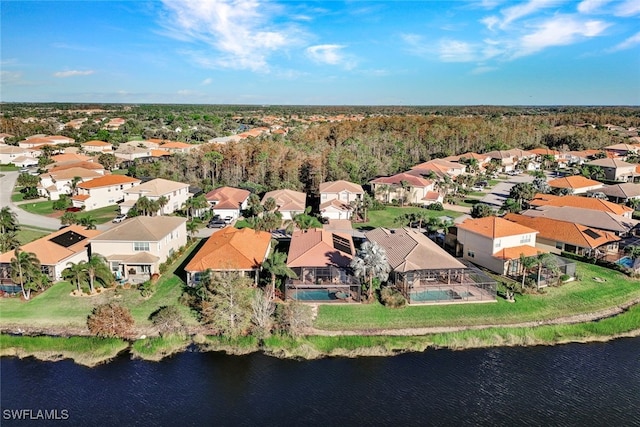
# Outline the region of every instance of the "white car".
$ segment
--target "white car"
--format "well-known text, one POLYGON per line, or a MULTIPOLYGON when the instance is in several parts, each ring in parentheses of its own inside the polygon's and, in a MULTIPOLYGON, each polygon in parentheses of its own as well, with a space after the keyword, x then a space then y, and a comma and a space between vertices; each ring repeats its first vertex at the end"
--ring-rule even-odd
POLYGON ((118 214, 112 221, 112 223, 119 223, 123 221, 123 220, 127 218, 127 215, 125 214, 118 214))

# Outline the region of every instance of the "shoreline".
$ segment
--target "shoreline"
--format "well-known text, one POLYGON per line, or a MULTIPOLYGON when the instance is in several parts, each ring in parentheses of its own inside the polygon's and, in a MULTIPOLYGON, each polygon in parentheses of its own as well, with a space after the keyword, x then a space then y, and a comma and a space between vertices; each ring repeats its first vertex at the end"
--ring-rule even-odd
POLYGON ((222 351, 233 356, 259 352, 269 356, 285 359, 312 360, 327 357, 387 357, 405 353, 442 349, 457 350, 500 347, 555 345, 574 343, 605 342, 616 339, 640 336, 640 303, 635 299, 627 303, 602 311, 543 321, 501 325, 483 325, 431 328, 408 328, 396 330, 338 331, 309 330, 310 334, 295 338, 287 336, 272 335, 260 341, 253 336, 241 337, 234 340, 224 337, 206 335, 205 328, 194 328, 186 333, 142 338, 131 341, 113 338, 103 339, 94 337, 77 329, 61 328, 12 328, 8 325, 0 327, 0 357, 32 357, 44 361, 56 361, 70 359, 79 364, 92 367, 108 362, 127 352, 132 359, 157 361, 195 347, 199 351, 222 351))

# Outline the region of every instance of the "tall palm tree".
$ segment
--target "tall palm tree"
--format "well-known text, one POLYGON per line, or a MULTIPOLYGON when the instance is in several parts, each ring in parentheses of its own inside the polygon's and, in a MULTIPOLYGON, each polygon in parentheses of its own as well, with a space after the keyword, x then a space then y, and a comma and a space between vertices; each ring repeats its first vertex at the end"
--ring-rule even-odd
POLYGON ((286 262, 287 256, 285 253, 277 251, 273 251, 269 257, 262 263, 261 269, 271 275, 271 284, 268 293, 270 299, 273 300, 275 294, 276 280, 276 276, 284 276, 290 278, 296 278, 297 276, 295 272, 287 266, 286 262))
POLYGON ((188 222, 185 224, 190 238, 193 239, 198 230, 199 226, 198 222, 194 221, 196 220, 192 220, 188 222))
POLYGON ((17 231, 19 227, 18 224, 17 217, 16 213, 11 210, 7 205, 0 210, 0 232, 3 234, 12 231, 17 231))
POLYGON ((373 297, 373 278, 375 277, 382 281, 387 281, 391 268, 387 260, 386 251, 378 243, 365 241, 351 262, 350 267, 353 269, 355 276, 365 280, 368 284, 368 298, 370 302, 373 297))
POLYGON ((156 202, 157 202, 159 208, 160 214, 162 217, 164 207, 168 204, 169 200, 167 197, 163 196, 162 196, 158 198, 156 202))
POLYGON ((17 237, 16 232, 12 231, 8 231, 0 234, 0 253, 7 252, 16 248, 20 246, 20 243, 17 237))
POLYGON ((83 266, 89 279, 90 292, 94 293, 94 284, 96 280, 107 286, 112 284, 114 277, 108 265, 106 259, 102 256, 94 253, 83 266))
POLYGON ((537 262, 536 258, 532 256, 528 257, 523 254, 520 254, 519 262, 522 272, 522 280, 521 285, 524 290, 525 284, 525 280, 528 272, 535 266, 537 262))
POLYGON ((84 265, 87 262, 83 260, 77 263, 71 262, 67 263, 67 267, 62 272, 62 277, 66 280, 73 282, 75 282, 78 292, 81 293, 81 284, 87 277, 87 272, 84 265))
POLYGON ((541 280, 542 271, 543 267, 550 269, 557 269, 557 263, 556 259, 552 254, 548 253, 539 253, 534 259, 536 263, 537 267, 537 289, 539 289, 541 280))
POLYGON ((135 206, 138 211, 142 212, 143 216, 147 216, 147 215, 151 210, 153 208, 151 200, 145 196, 142 196, 136 201, 135 206))
POLYGON ((10 260, 11 274, 12 281, 19 284, 25 300, 29 300, 32 288, 30 285, 31 279, 41 272, 40 262, 34 253, 24 251, 17 247, 14 252, 14 257, 10 260))

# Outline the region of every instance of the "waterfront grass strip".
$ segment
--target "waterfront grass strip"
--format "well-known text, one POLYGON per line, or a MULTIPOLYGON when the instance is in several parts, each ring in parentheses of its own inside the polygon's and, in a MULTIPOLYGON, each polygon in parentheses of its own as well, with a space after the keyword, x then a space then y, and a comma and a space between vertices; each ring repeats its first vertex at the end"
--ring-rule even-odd
POLYGON ((159 361, 166 357, 179 352, 183 350, 191 344, 191 340, 190 337, 184 334, 172 334, 164 336, 147 338, 136 340, 131 347, 131 353, 133 357, 135 357, 147 360, 159 361))

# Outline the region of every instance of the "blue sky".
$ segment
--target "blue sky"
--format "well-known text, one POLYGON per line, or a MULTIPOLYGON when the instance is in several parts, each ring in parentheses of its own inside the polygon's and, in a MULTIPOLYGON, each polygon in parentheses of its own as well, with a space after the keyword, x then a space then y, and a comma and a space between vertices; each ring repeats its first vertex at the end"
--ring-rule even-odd
POLYGON ((1 100, 11 102, 80 102, 371 105, 640 105, 640 0, 421 1, 267 2, 254 0, 218 1, 175 0, 157 1, 6 1, 1 4, 1 100))

